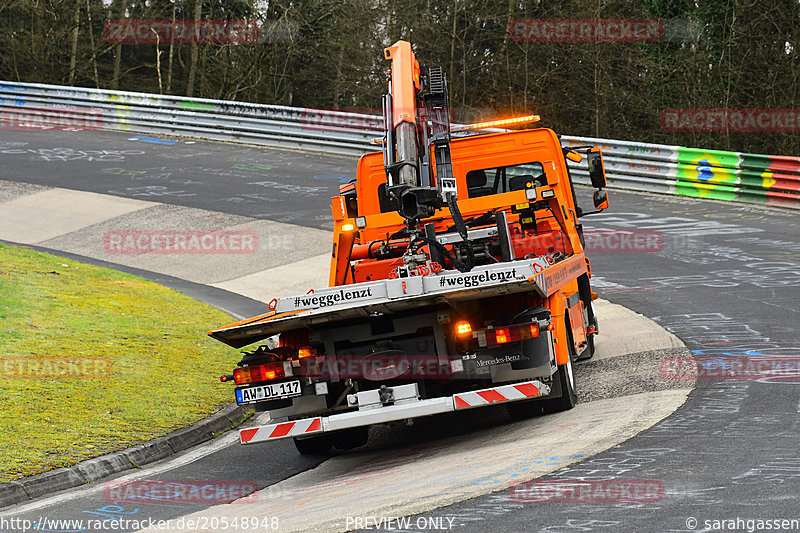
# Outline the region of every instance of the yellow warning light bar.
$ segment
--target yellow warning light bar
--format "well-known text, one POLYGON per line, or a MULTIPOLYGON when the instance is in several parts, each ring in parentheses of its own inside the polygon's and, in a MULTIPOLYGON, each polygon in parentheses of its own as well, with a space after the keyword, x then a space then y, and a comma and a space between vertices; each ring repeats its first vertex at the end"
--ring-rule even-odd
POLYGON ((460 128, 455 129, 452 131, 460 131, 482 129, 513 124, 518 124, 534 122, 541 120, 540 115, 530 115, 507 119, 476 123, 460 128))

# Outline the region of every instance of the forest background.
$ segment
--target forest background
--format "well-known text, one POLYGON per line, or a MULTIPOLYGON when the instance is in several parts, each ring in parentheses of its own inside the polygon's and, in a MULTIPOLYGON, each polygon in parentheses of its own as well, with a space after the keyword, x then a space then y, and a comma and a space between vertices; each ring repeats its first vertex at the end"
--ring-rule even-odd
POLYGON ((541 114, 544 124, 560 133, 761 153, 796 155, 800 152, 800 123, 792 131, 667 131, 662 114, 669 109, 779 109, 799 111, 800 101, 800 0, 645 0, 639 3, 610 0, 228 0, 0 0, 0 79, 309 107, 379 113, 381 96, 386 90, 384 47, 402 38, 412 42, 421 64, 443 67, 448 76, 454 118, 462 122, 532 113, 541 114), (258 39, 247 43, 170 42, 130 43, 111 42, 103 31, 108 22, 121 19, 200 20, 252 20, 259 25, 258 39), (658 40, 623 42, 553 40, 531 41, 529 19, 657 19, 664 29, 658 40))

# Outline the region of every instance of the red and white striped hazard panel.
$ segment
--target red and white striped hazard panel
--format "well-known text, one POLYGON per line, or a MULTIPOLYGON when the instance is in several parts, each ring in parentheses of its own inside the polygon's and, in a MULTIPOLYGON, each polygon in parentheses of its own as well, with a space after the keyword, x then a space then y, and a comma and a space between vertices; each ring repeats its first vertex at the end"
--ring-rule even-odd
POLYGON ((322 419, 319 417, 314 418, 290 422, 281 423, 240 430, 240 440, 242 444, 247 444, 275 439, 305 435, 322 432, 322 419))
POLYGON ((455 410, 485 406, 489 404, 539 397, 547 395, 550 391, 549 387, 537 380, 527 382, 500 386, 488 389, 455 394, 453 397, 455 410))

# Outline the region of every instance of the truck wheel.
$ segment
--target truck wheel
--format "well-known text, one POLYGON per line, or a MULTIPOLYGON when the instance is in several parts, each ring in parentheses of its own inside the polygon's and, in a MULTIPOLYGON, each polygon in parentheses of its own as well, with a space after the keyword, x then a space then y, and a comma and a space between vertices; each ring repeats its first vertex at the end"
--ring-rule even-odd
POLYGON ((369 426, 363 426, 335 432, 332 436, 334 447, 341 450, 349 450, 363 446, 367 443, 369 435, 369 426))
POLYGON ((569 410, 573 408, 577 402, 576 381, 574 373, 573 362, 575 356, 572 337, 569 326, 569 322, 567 322, 567 339, 569 351, 569 359, 567 363, 558 367, 557 373, 562 394, 560 398, 546 399, 542 401, 542 410, 544 414, 549 414, 569 410))
POLYGON ((294 438, 294 443, 299 453, 305 455, 321 455, 325 454, 331 450, 334 441, 330 435, 321 435, 302 439, 294 438))

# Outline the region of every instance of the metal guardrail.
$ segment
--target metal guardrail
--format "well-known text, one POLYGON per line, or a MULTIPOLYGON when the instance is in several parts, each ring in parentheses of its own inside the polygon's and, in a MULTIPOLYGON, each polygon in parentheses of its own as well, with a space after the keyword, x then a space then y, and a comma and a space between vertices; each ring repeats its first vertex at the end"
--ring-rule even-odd
MULTIPOLYGON (((0 81, 0 114, 4 128, 33 123, 56 124, 61 128, 70 126, 246 143, 283 148, 321 151, 334 154, 356 156, 377 148, 368 141, 380 136, 382 124, 381 116, 336 111, 95 89, 0 81)), ((603 150, 609 186, 624 189, 800 208, 800 157, 753 154, 626 141, 567 136, 561 136, 563 146, 593 144, 603 150)), ((573 178, 580 183, 589 183, 588 171, 570 161, 573 178)))
MULTIPOLYGON (((756 154, 604 139, 562 136, 562 145, 567 146, 591 144, 602 148, 609 185, 621 188, 686 196, 753 203, 783 207, 800 208, 800 157, 756 154)), ((588 171, 577 168, 571 172, 580 178, 575 181, 588 182, 588 171)))
POLYGON ((375 148, 368 141, 377 137, 382 129, 381 118, 352 113, 205 99, 158 95, 152 94, 0 81, 0 112, 10 118, 3 123, 18 124, 62 119, 62 126, 69 126, 69 120, 57 115, 59 111, 69 110, 70 119, 86 120, 89 128, 141 133, 173 135, 186 137, 299 149, 309 149, 345 155, 360 155, 375 148))

